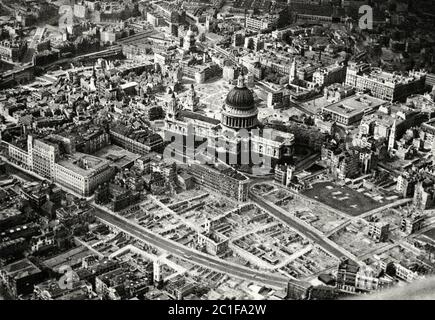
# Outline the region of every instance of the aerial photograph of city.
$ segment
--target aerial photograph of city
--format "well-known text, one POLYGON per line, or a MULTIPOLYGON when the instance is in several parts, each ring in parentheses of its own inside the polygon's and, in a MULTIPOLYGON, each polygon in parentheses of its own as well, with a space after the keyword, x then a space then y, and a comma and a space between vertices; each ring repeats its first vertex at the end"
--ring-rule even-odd
POLYGON ((435 300, 435 0, 0 0, 0 301, 0 306, 8 300, 155 300, 174 301, 166 314, 198 316, 208 314, 263 314, 269 300, 435 300), (179 303, 217 301, 255 301, 249 305, 216 305, 215 311, 179 303))

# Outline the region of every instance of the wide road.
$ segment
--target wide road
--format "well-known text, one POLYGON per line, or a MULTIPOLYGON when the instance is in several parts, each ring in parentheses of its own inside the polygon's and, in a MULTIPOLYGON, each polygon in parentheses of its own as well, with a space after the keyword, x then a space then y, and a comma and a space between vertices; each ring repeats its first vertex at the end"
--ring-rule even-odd
POLYGON ((102 221, 107 224, 111 225, 128 234, 138 239, 174 255, 178 256, 191 262, 202 266, 243 280, 252 282, 269 287, 282 289, 286 288, 289 279, 283 276, 269 274, 234 264, 229 262, 200 252, 164 238, 162 236, 155 234, 132 222, 113 213, 104 210, 94 205, 95 211, 95 215, 102 221))
POLYGON ((344 256, 349 254, 345 251, 340 249, 337 245, 333 245, 321 235, 313 231, 302 223, 297 221, 286 215, 272 206, 254 193, 250 191, 249 194, 250 198, 258 205, 262 208, 266 210, 271 214, 302 234, 317 244, 332 255, 339 259, 344 256))
MULTIPOLYGON (((134 223, 128 220, 91 203, 91 199, 88 198, 89 203, 94 207, 96 216, 105 223, 111 225, 141 241, 166 251, 181 258, 186 259, 193 263, 243 280, 252 282, 272 288, 285 289, 288 283, 288 278, 284 276, 269 274, 235 264, 197 251, 157 235, 134 223)), ((27 174, 26 170, 11 163, 5 158, 0 156, 2 158, 13 167, 27 174)))

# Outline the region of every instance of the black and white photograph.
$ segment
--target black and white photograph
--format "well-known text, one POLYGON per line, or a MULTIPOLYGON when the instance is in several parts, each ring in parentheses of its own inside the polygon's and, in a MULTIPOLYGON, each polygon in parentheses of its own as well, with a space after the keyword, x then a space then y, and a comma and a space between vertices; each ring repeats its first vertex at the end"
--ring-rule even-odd
POLYGON ((157 318, 220 318, 250 315, 252 319, 284 313, 303 300, 305 310, 326 300, 335 306, 387 300, 435 300, 435 0, 0 0, 0 308, 15 301, 76 300, 91 300, 109 307, 114 300, 135 301, 138 307, 158 305, 157 318))

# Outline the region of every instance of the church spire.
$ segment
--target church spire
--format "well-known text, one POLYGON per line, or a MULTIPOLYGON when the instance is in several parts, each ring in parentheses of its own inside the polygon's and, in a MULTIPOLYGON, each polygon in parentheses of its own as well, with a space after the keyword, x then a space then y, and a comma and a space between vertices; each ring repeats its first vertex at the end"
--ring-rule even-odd
POLYGON ((297 77, 297 70, 296 59, 294 58, 290 68, 289 79, 289 84, 292 84, 297 77))
POLYGON ((197 106, 198 104, 198 100, 199 100, 196 95, 196 94, 193 83, 191 86, 189 94, 187 98, 187 108, 191 110, 192 111, 196 111, 197 106))
POLYGON ((390 152, 394 149, 396 137, 396 133, 397 121, 395 118, 392 127, 390 131, 388 143, 388 151, 390 152))
POLYGON ((176 117, 178 113, 178 105, 175 94, 176 93, 172 92, 172 95, 170 100, 168 104, 167 113, 167 117, 172 118, 176 118, 176 117))

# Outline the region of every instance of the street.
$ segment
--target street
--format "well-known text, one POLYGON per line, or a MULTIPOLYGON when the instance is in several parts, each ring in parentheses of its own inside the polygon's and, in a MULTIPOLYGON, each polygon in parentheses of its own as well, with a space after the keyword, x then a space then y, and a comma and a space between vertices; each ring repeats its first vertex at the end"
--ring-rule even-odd
POLYGON ((188 261, 240 279, 269 287, 283 289, 286 287, 289 279, 285 277, 278 275, 267 274, 263 272, 237 265, 221 259, 205 254, 172 241, 150 232, 144 228, 135 224, 128 220, 107 211, 102 210, 102 208, 94 205, 95 210, 95 214, 99 219, 105 223, 113 226, 137 239, 145 242, 158 248, 185 259, 189 257, 188 261))
POLYGON ((345 256, 348 254, 342 250, 338 249, 338 246, 334 246, 329 243, 325 238, 316 233, 312 231, 306 226, 289 217, 273 207, 264 201, 264 200, 250 192, 250 198, 262 208, 266 210, 271 214, 302 234, 323 248, 323 249, 339 259, 343 256, 345 256))

